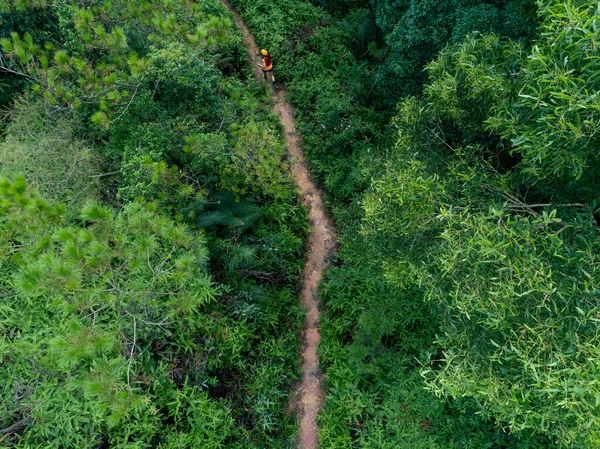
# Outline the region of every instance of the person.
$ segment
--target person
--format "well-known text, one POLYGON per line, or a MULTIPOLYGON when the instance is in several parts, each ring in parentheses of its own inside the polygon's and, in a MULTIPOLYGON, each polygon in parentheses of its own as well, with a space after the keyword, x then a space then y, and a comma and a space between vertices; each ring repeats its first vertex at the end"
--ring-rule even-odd
POLYGON ((274 70, 272 62, 272 55, 265 49, 261 49, 261 64, 258 64, 261 66, 265 80, 268 80, 268 73, 271 73, 272 82, 275 89, 279 88, 278 87, 275 80, 274 74, 274 70))

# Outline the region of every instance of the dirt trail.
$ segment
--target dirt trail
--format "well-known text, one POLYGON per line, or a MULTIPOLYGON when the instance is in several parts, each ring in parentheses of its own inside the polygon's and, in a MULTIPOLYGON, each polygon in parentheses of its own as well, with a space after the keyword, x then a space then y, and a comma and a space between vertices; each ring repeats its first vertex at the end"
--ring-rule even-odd
MULTIPOLYGON (((303 202, 308 208, 311 225, 301 291, 303 308, 307 311, 303 330, 302 367, 301 383, 298 387, 290 404, 295 411, 300 428, 297 443, 298 449, 315 449, 319 447, 318 429, 316 418, 323 402, 324 394, 322 383, 323 377, 320 371, 317 350, 320 339, 320 318, 318 292, 318 285, 324 270, 327 257, 335 246, 336 236, 332 222, 327 216, 321 192, 312 181, 306 160, 303 153, 301 140, 297 133, 291 105, 285 101, 285 90, 272 91, 274 102, 272 108, 279 117, 284 127, 289 159, 294 180, 303 202)), ((233 9, 227 0, 222 0, 234 15, 237 24, 244 32, 244 42, 253 65, 259 61, 259 50, 251 33, 240 17, 233 9)), ((255 76, 261 80, 260 68, 255 66, 255 76)))

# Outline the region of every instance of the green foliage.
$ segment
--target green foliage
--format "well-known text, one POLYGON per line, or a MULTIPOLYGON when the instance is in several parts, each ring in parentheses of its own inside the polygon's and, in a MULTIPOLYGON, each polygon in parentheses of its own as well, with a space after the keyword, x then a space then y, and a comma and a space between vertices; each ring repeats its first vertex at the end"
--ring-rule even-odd
POLYGON ((14 75, 4 74, 2 80, 0 80, 0 106, 4 107, 9 105, 13 99, 15 95, 22 92, 25 88, 27 84, 21 77, 14 75))
POLYGON ((340 250, 323 286, 324 316, 321 355, 326 372, 328 393, 321 421, 322 447, 509 447, 514 448, 595 447, 597 443, 595 368, 597 337, 594 298, 598 291, 597 170, 594 111, 596 6, 586 2, 539 2, 539 19, 533 1, 432 3, 385 1, 356 7, 320 2, 344 18, 336 23, 318 8, 311 9, 305 22, 295 21, 295 13, 308 5, 238 1, 240 8, 261 42, 273 43, 284 77, 293 76, 289 88, 312 167, 328 193, 340 231, 340 250), (371 16, 364 6, 375 6, 379 30, 370 28, 371 16), (397 103, 395 119, 388 121, 389 105, 397 103), (405 97, 406 93, 421 93, 421 97, 405 97))
POLYGON ((116 2, 84 6, 67 1, 51 8, 46 21, 53 34, 25 23, 47 11, 25 2, 9 11, 23 28, 2 28, 4 68, 22 73, 42 99, 34 103, 32 94, 9 117, 6 147, 12 145, 1 168, 12 175, 23 171, 42 193, 66 204, 52 206, 27 187, 24 177, 5 184, 0 235, 3 241, 0 282, 6 294, 0 302, 0 429, 11 429, 0 441, 12 447, 174 447, 253 448, 293 446, 294 419, 285 414, 291 384, 295 381, 302 313, 294 290, 303 265, 303 246, 309 224, 286 172, 285 148, 263 88, 251 77, 240 32, 219 0, 201 2, 116 2), (225 186, 238 195, 216 195, 225 186), (114 209, 98 204, 96 196, 113 205, 114 209))
MULTIPOLYGON (((429 362, 423 372, 430 389, 438 395, 455 398, 474 397, 480 412, 521 437, 546 434, 556 447, 590 447, 596 444, 594 419, 596 403, 593 387, 594 369, 588 365, 596 356, 589 352, 596 344, 597 328, 593 320, 598 248, 597 222, 594 216, 595 203, 586 203, 595 189, 588 176, 578 186, 546 181, 551 174, 543 156, 529 157, 521 133, 507 111, 524 111, 532 71, 525 61, 522 45, 492 35, 472 36, 459 46, 447 48, 429 66, 431 81, 425 88, 426 102, 408 98, 401 103, 396 123, 398 129, 397 146, 362 202, 366 215, 364 235, 381 255, 383 274, 391 284, 403 289, 416 279, 424 290, 424 299, 430 301, 439 315, 439 331, 427 357, 429 362), (508 156, 508 152, 524 156, 521 162, 508 156), (566 204, 554 201, 566 198, 575 202, 566 204), (503 140, 491 132, 501 130, 503 140)), ((560 158, 561 140, 550 136, 560 128, 551 120, 532 120, 528 114, 529 137, 536 138, 536 152, 544 147, 560 158)), ((531 60, 546 47, 556 49, 555 33, 570 42, 576 42, 577 28, 553 28, 544 24, 544 33, 531 52, 531 60)), ((552 64, 537 67, 540 86, 552 76, 552 64)), ((560 7, 540 10, 551 21, 560 7)), ((566 167, 554 159, 552 167, 566 172, 566 167)), ((590 159, 590 174, 598 165, 590 159)), ((594 79, 589 77, 585 89, 591 88, 594 79)), ((555 116, 556 101, 548 114, 555 116)), ((540 110, 540 101, 530 109, 540 110)), ((589 64, 580 59, 580 67, 589 64)))
POLYGON ((550 2, 540 4, 544 19, 540 38, 532 49, 520 82, 519 100, 503 106, 489 120, 490 128, 498 132, 506 139, 511 139, 514 148, 522 157, 521 169, 525 175, 553 185, 553 191, 560 188, 555 184, 575 183, 576 195, 582 196, 582 187, 595 183, 600 174, 596 135, 599 119, 595 104, 595 93, 598 87, 596 47, 597 35, 592 31, 600 17, 596 4, 589 2, 550 2))
MULTIPOLYGON (((375 266, 367 267, 354 267, 347 266, 330 269, 322 292, 328 308, 323 327, 323 344, 320 351, 328 376, 328 399, 320 419, 322 443, 324 447, 345 448, 358 447, 462 448, 499 447, 521 448, 544 447, 508 436, 485 418, 474 415, 475 404, 469 401, 443 402, 424 390, 425 384, 419 373, 419 365, 415 358, 425 351, 424 342, 433 338, 438 329, 438 317, 434 308, 423 302, 423 292, 412 277, 400 290, 384 280, 375 266)), ((346 241, 344 255, 348 254, 348 245, 346 241)))
POLYGON ((352 10, 366 6, 369 4, 369 0, 363 0, 359 1, 355 0, 351 2, 347 2, 342 0, 312 0, 312 3, 321 7, 322 7, 331 13, 341 15, 349 13, 352 10))
POLYGON ((147 421, 131 428, 125 419, 149 412, 150 402, 143 399, 155 388, 153 379, 164 360, 151 361, 148 357, 151 342, 160 336, 181 335, 180 328, 197 329, 197 316, 218 294, 204 269, 208 255, 201 239, 193 235, 184 227, 157 215, 153 210, 132 203, 116 216, 110 209, 91 202, 82 207, 80 218, 85 227, 74 226, 59 219, 60 208, 47 204, 26 188, 22 179, 12 183, 4 179, 0 188, 3 201, 1 234, 6 250, 6 268, 15 267, 4 274, 3 282, 11 281, 3 307, 13 313, 4 316, 2 325, 13 337, 8 342, 13 354, 6 369, 16 372, 5 393, 12 396, 19 387, 27 389, 18 407, 6 419, 16 413, 31 416, 34 422, 19 439, 25 446, 42 439, 52 445, 59 443, 64 447, 83 447, 78 442, 87 432, 82 429, 117 429, 112 438, 118 439, 121 432, 136 434, 145 439, 147 421), (70 401, 79 413, 60 412, 70 401), (22 370, 27 360, 33 360, 34 368, 25 374, 22 370), (72 435, 71 428, 80 428, 79 436, 72 435), (61 420, 49 419, 61 413, 61 420), (92 417, 97 424, 90 428, 92 417))
POLYGON ((15 447, 27 447, 43 439, 50 447, 88 447, 90 437, 115 446, 132 437, 143 447, 175 447, 180 444, 208 447, 259 447, 284 444, 292 424, 281 417, 288 393, 281 383, 291 383, 297 345, 295 332, 301 316, 296 298, 287 288, 277 292, 267 287, 250 287, 242 278, 232 279, 232 286, 215 284, 206 270, 209 256, 202 234, 193 234, 184 226, 158 214, 153 206, 130 203, 119 213, 91 201, 82 208, 77 222, 63 219, 64 208, 46 203, 19 178, 14 183, 5 179, 0 182, 2 205, 0 228, 4 249, 1 280, 7 294, 0 306, 0 327, 4 334, 0 375, 2 380, 3 428, 24 415, 30 422, 20 435, 9 436, 15 447), (230 389, 236 390, 236 402, 218 398, 230 389), (241 428, 233 423, 245 416, 252 418, 241 428), (18 403, 8 399, 20 395, 18 403))
POLYGON ((297 115, 298 122, 297 127, 303 138, 313 173, 328 186, 330 194, 346 199, 352 198, 354 192, 364 187, 365 181, 360 168, 345 159, 349 156, 372 158, 373 140, 377 139, 377 123, 381 119, 363 105, 370 88, 364 83, 368 76, 368 65, 358 63, 350 47, 354 42, 346 24, 330 23, 331 19, 321 9, 304 2, 278 2, 275 9, 271 1, 235 1, 244 13, 245 19, 261 44, 268 47, 274 56, 274 63, 283 80, 289 80, 289 96, 299 107, 297 115))
MULTIPOLYGON (((586 2, 538 2, 538 19, 533 1, 347 2, 235 0, 262 46, 271 50, 280 79, 287 84, 312 169, 327 192, 340 232, 340 250, 323 285, 324 316, 321 355, 329 390, 321 420, 322 447, 506 448, 595 447, 598 443, 596 370, 598 267, 598 178, 596 92, 597 5, 586 2), (335 21, 317 3, 338 15, 335 21)), ((22 427, 0 439, 13 447, 96 447, 293 447, 293 420, 283 414, 295 370, 301 312, 294 293, 308 224, 286 173, 285 149, 263 88, 250 77, 240 34, 219 2, 111 2, 87 7, 73 2, 9 2, 0 23, 4 68, 15 71, 42 96, 43 105, 18 102, 8 124, 1 170, 21 177, 0 183, 1 284, 5 293, 0 305, 0 429, 22 421, 22 427), (113 210, 95 202, 92 188, 123 209, 113 210), (47 199, 67 202, 52 206, 26 187, 26 178, 47 199)), ((2 84, 7 102, 20 86, 2 84)))
POLYGON ((119 196, 125 201, 130 201, 140 197, 151 201, 156 200, 167 201, 178 184, 177 174, 174 168, 168 165, 170 150, 176 149, 181 139, 170 129, 159 129, 155 123, 138 124, 137 128, 128 137, 121 163, 121 172, 124 186, 119 189, 119 196))
POLYGON ((514 216, 500 210, 492 210, 483 214, 442 212, 441 217, 448 224, 441 236, 444 242, 434 273, 429 279, 429 299, 441 304, 445 317, 437 342, 444 350, 442 366, 432 376, 434 390, 458 397, 467 395, 475 397, 485 413, 495 417, 517 431, 532 431, 549 434, 566 446, 577 445, 593 446, 597 439, 595 419, 596 399, 600 394, 595 388, 595 364, 598 331, 595 299, 599 282, 598 233, 588 220, 581 226, 563 224, 554 210, 535 218, 514 216))
POLYGON ((233 419, 228 411, 223 409, 218 402, 211 400, 207 393, 202 391, 198 387, 185 384, 182 389, 171 391, 171 397, 165 398, 166 405, 171 412, 174 422, 174 427, 181 429, 181 431, 170 432, 165 439, 158 447, 162 449, 174 449, 184 447, 205 447, 213 449, 225 448, 235 432, 235 425, 233 419))
POLYGON ((240 196, 251 192, 251 188, 256 189, 267 195, 278 198, 285 198, 290 194, 291 188, 289 180, 284 174, 288 168, 285 158, 286 150, 279 137, 273 131, 255 122, 251 121, 244 123, 241 127, 236 126, 232 133, 233 147, 233 152, 231 164, 224 171, 221 182, 222 188, 233 191, 240 196))
POLYGON ((291 71, 294 67, 296 61, 292 61, 293 47, 291 36, 302 26, 312 27, 316 25, 322 14, 320 10, 314 7, 307 2, 299 2, 291 0, 278 1, 276 5, 264 0, 257 1, 237 0, 233 3, 242 8, 246 14, 248 22, 251 26, 259 47, 268 49, 273 54, 278 73, 285 79, 289 79, 291 71))
POLYGON ((174 43, 152 51, 147 55, 152 68, 152 74, 149 78, 148 83, 156 85, 153 95, 154 100, 162 105, 170 116, 188 114, 194 114, 200 121, 215 121, 221 114, 221 100, 217 93, 217 84, 221 75, 215 67, 199 58, 197 54, 190 52, 182 45, 174 43))
MULTIPOLYGON (((176 2, 109 2, 93 8, 82 7, 77 2, 68 2, 61 7, 55 25, 61 30, 64 49, 57 46, 57 42, 37 43, 31 33, 26 32, 22 35, 14 31, 0 40, 4 56, 2 66, 4 70, 23 77, 32 83, 34 91, 39 92, 50 106, 81 108, 92 122, 105 130, 127 110, 145 77, 153 71, 160 73, 166 67, 157 56, 157 67, 152 67, 146 58, 130 49, 128 43, 128 32, 137 43, 139 30, 144 30, 147 37, 143 46, 148 47, 149 43, 164 44, 171 42, 184 42, 189 47, 215 51, 220 43, 227 44, 227 31, 233 24, 227 16, 210 14, 217 8, 214 2, 207 3, 202 7, 191 2, 180 1, 176 2), (122 23, 128 24, 126 29, 122 27, 122 23)), ((183 80, 193 74, 194 66, 188 64, 188 70, 182 70, 180 80, 171 79, 175 84, 190 81, 183 80)), ((45 5, 25 5, 23 9, 45 5)), ((202 90, 201 84, 195 89, 202 90)))
POLYGON ((481 132, 484 122, 489 117, 491 109, 510 104, 516 99, 520 85, 516 77, 519 73, 525 60, 525 55, 521 44, 503 39, 493 34, 469 36, 460 46, 447 47, 438 54, 437 58, 427 66, 431 82, 425 86, 425 95, 432 104, 434 114, 444 119, 450 119, 462 130, 468 130, 473 134, 481 132))
POLYGON ((75 137, 74 121, 63 115, 50 118, 46 113, 44 106, 38 102, 31 102, 26 98, 21 98, 16 103, 14 108, 6 118, 7 123, 6 136, 0 147, 0 174, 13 177, 20 173, 24 174, 29 184, 39 191, 48 200, 58 202, 67 202, 77 209, 87 200, 98 196, 100 166, 98 157, 88 145, 75 137))
POLYGON ((528 39, 534 34, 536 22, 534 2, 529 0, 479 2, 468 0, 455 0, 450 2, 420 1, 401 2, 397 0, 387 0, 377 3, 377 22, 385 34, 385 39, 390 48, 389 56, 381 66, 376 75, 380 88, 390 101, 394 102, 400 99, 399 95, 415 94, 419 92, 426 79, 423 69, 446 44, 460 42, 469 34, 473 32, 485 33, 494 32, 517 39, 528 39))
POLYGON ((245 198, 237 202, 235 196, 229 192, 219 192, 207 200, 198 202, 184 210, 195 220, 196 225, 200 228, 213 228, 219 226, 225 226, 238 232, 241 233, 250 228, 258 219, 261 215, 261 208, 255 204, 252 199, 245 198))

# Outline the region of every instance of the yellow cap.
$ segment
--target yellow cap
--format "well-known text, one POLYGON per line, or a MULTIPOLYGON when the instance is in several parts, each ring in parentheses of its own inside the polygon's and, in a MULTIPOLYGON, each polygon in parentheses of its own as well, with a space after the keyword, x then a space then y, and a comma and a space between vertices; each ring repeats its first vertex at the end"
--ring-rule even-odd
POLYGON ((267 56, 268 55, 268 51, 266 49, 262 49, 261 52, 261 53, 263 56, 267 56))

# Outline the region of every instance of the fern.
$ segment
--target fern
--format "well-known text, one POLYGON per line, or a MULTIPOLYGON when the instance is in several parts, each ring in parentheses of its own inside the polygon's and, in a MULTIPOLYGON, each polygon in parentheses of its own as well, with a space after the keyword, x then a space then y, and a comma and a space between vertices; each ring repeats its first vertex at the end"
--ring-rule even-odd
POLYGON ((234 271, 240 268, 248 266, 249 263, 256 258, 256 249, 252 247, 244 245, 239 245, 238 247, 233 249, 231 256, 229 258, 228 267, 230 271, 234 271))
POLYGON ((195 216, 195 223, 198 228, 215 229, 219 227, 225 227, 234 230, 238 233, 243 233, 252 227, 262 215, 262 209, 250 198, 243 198, 237 201, 234 195, 230 192, 218 192, 207 200, 198 200, 183 210, 184 214, 195 216))
POLYGON ((214 227, 218 225, 233 227, 241 226, 245 223, 243 221, 236 217, 229 211, 226 210, 222 211, 218 210, 216 211, 208 211, 199 215, 196 219, 196 225, 200 228, 209 228, 214 227))

